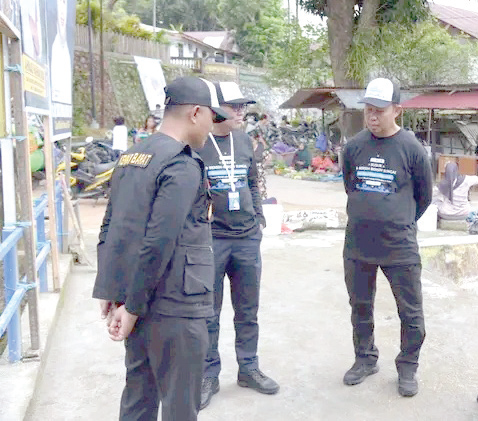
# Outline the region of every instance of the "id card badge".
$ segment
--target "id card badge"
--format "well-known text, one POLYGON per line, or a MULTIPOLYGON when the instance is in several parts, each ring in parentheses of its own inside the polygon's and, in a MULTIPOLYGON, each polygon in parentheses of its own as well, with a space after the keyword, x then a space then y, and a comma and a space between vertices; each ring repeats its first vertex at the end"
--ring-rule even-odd
POLYGON ((228 194, 229 211, 236 211, 240 210, 240 201, 239 192, 237 191, 230 191, 228 194))

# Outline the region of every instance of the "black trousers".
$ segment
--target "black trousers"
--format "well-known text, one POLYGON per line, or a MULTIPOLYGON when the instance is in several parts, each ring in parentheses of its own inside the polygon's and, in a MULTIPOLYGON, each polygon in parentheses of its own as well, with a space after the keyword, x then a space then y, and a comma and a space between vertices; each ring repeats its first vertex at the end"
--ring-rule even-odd
POLYGON ((226 273, 230 281, 232 305, 234 310, 234 324, 236 337, 235 342, 236 358, 239 365, 239 370, 244 372, 251 369, 258 368, 257 348, 258 344, 259 329, 257 321, 257 316, 259 305, 259 295, 261 268, 260 243, 263 235, 259 232, 253 236, 247 238, 231 239, 213 239, 215 268, 214 303, 214 317, 208 318, 207 323, 209 335, 209 348, 205 362, 205 377, 218 377, 221 369, 221 363, 218 348, 219 333, 220 327, 219 322, 223 299, 224 279, 226 273))
MULTIPOLYGON (((401 341, 400 352, 395 360, 398 371, 405 370, 411 370, 416 371, 418 364, 419 352, 425 338, 425 328, 422 299, 421 280, 421 264, 406 264, 406 265, 381 268, 389 282, 396 302, 401 323, 401 341)), ((376 280, 378 265, 350 259, 344 259, 345 281, 349 295, 352 312, 351 318, 353 329, 353 339, 356 361, 361 360, 372 364, 377 361, 379 353, 374 341, 374 302, 376 290, 376 280)))
POLYGON ((157 421, 159 404, 162 404, 162 421, 196 421, 199 408, 204 359, 207 351, 208 340, 206 322, 204 318, 193 319, 155 315, 139 320, 134 330, 125 342, 126 354, 125 360, 126 370, 126 384, 121 398, 120 421, 157 421))

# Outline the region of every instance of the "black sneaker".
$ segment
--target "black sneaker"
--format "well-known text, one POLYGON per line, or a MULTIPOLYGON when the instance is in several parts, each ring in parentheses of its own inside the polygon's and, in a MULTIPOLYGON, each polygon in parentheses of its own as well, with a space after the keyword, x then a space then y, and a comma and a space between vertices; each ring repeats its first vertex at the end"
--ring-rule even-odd
POLYGON ((356 385, 363 382, 367 376, 377 373, 379 370, 378 364, 368 364, 363 362, 357 361, 345 374, 343 380, 344 384, 349 385, 356 385))
POLYGON ((416 376, 414 372, 405 372, 403 373, 399 373, 398 382, 398 391, 401 396, 406 397, 410 397, 415 396, 418 392, 418 383, 416 379, 416 376))
POLYGON ((218 377, 207 377, 203 379, 201 389, 201 397, 200 410, 201 410, 208 406, 211 400, 213 395, 219 392, 220 389, 218 377))
POLYGON ((248 387, 253 389, 261 393, 266 394, 274 394, 279 391, 280 387, 274 380, 268 377, 258 369, 253 369, 244 373, 238 372, 238 385, 242 387, 248 387))

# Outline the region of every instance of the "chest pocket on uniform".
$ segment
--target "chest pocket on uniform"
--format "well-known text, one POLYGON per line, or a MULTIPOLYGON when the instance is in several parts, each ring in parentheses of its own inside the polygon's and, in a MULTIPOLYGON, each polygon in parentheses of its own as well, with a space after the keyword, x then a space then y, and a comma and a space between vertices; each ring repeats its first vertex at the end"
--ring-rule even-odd
POLYGON ((186 260, 184 276, 183 290, 186 295, 193 295, 204 294, 213 290, 214 280, 214 261, 212 247, 207 246, 205 247, 188 247, 186 250, 186 260))

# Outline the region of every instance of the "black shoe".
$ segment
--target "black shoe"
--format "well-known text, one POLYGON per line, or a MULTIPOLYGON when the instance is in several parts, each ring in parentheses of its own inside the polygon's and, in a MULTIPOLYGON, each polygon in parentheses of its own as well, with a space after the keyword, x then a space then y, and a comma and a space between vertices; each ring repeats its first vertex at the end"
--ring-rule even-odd
POLYGON ((379 370, 378 364, 368 364, 363 362, 357 361, 345 374, 343 380, 344 384, 349 385, 356 385, 363 382, 367 376, 377 373, 379 370))
POLYGON ((220 387, 219 385, 219 381, 217 377, 207 377, 203 379, 201 389, 201 397, 200 410, 201 410, 208 406, 211 400, 213 395, 219 392, 220 387))
POLYGON ((259 392, 265 394, 274 394, 279 391, 280 387, 274 380, 268 377, 258 369, 252 369, 245 373, 238 372, 238 385, 242 387, 248 387, 254 389, 259 392))
POLYGON ((401 396, 406 397, 412 397, 418 393, 418 383, 416 379, 416 376, 414 372, 407 372, 403 373, 399 373, 398 382, 398 391, 401 396))

